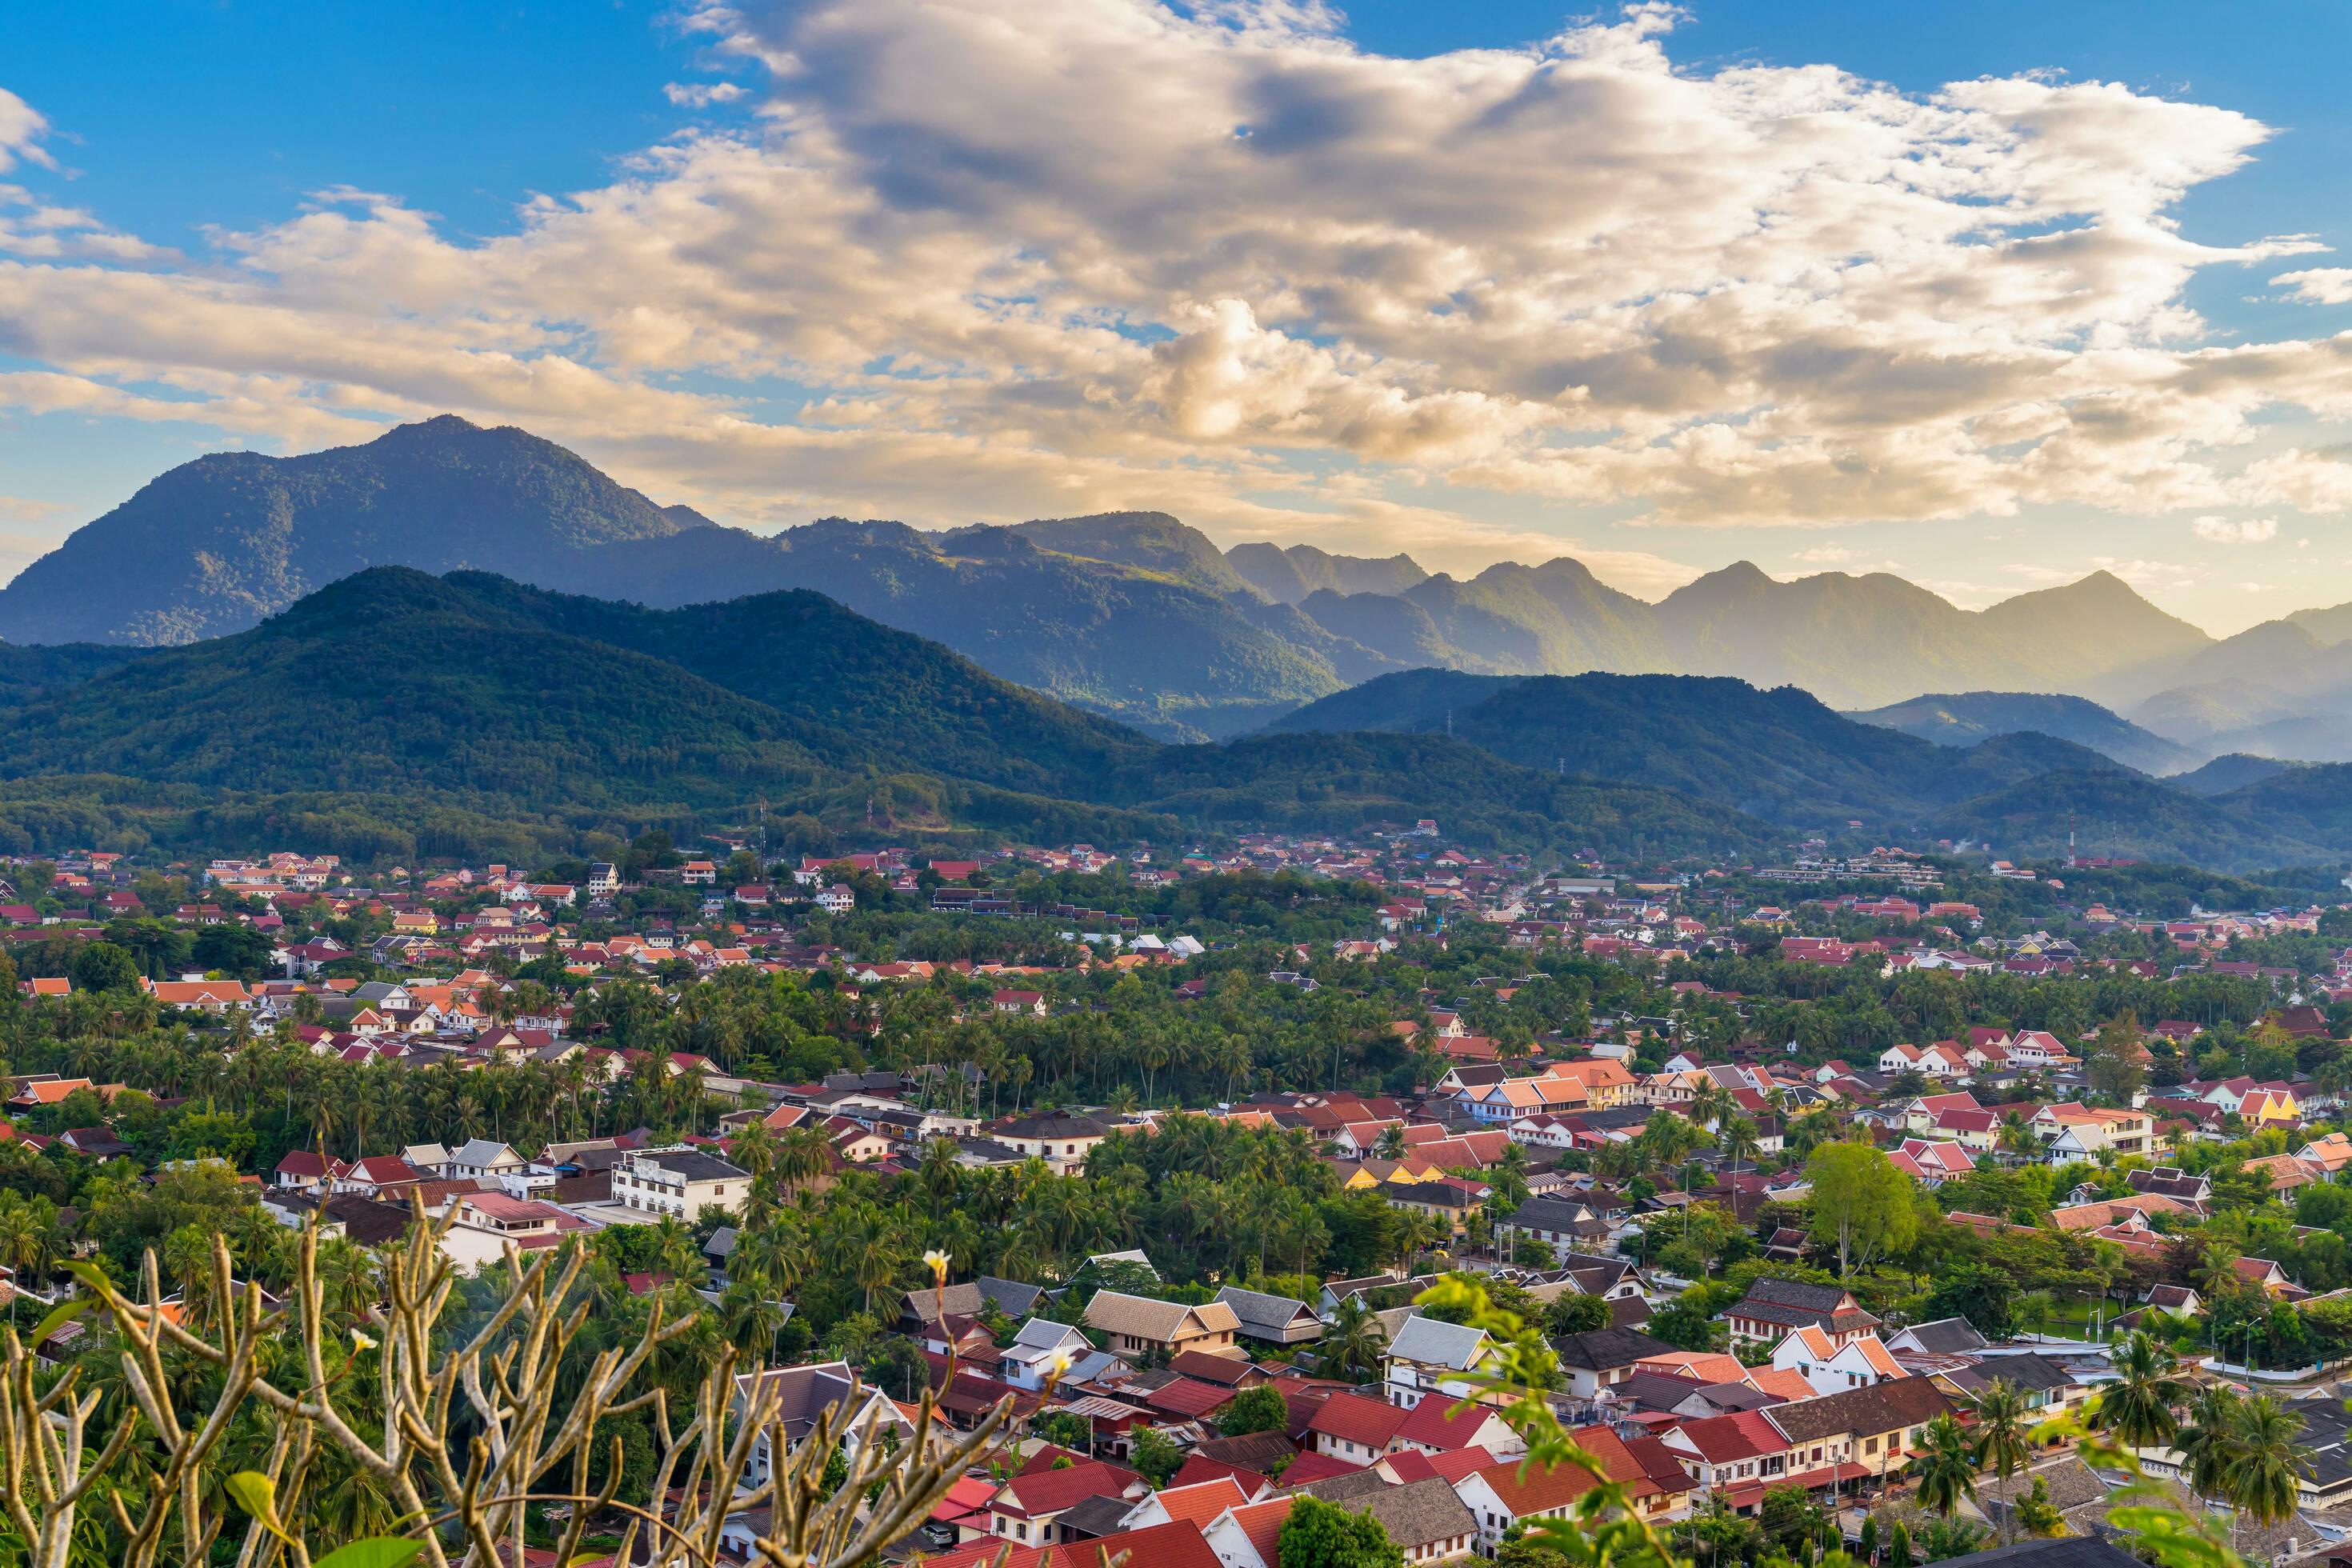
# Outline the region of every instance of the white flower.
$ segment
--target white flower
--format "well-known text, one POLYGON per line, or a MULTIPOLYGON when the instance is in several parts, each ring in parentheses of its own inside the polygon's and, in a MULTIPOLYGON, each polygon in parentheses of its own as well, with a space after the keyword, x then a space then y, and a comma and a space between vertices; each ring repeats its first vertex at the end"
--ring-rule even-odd
POLYGON ((947 1279, 950 1260, 950 1253, 935 1248, 925 1251, 923 1260, 930 1268, 937 1282, 943 1286, 947 1279))
POLYGON ((352 1335, 355 1353, 377 1348, 378 1342, 361 1330, 353 1329, 352 1335))
POLYGON ((1057 1349, 1051 1357, 1049 1364, 1053 1375, 1057 1377, 1068 1372, 1075 1363, 1073 1356, 1066 1349, 1057 1349))

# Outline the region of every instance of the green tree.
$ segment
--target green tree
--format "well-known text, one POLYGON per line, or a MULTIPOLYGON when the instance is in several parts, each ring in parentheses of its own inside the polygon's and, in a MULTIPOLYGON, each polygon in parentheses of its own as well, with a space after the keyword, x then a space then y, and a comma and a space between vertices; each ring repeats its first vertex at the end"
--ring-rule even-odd
POLYGON ((1935 1416, 1924 1429, 1925 1447, 1911 1458, 1906 1468, 1916 1483, 1919 1505, 1948 1519, 1962 1500, 1973 1500, 1977 1494, 1977 1467, 1970 1439, 1956 1417, 1948 1413, 1935 1416))
POLYGON ((1819 1146, 1807 1162, 1812 1217, 1809 1236, 1815 1243, 1837 1247, 1841 1278, 1849 1276, 1855 1263, 1864 1265, 1907 1248, 1916 1237, 1918 1224, 1913 1185, 1880 1150, 1869 1144, 1842 1142, 1819 1146))
POLYGON ((1380 1323, 1359 1294, 1341 1302, 1334 1314, 1333 1321, 1317 1346, 1318 1370, 1329 1376, 1358 1383, 1366 1381, 1380 1371, 1386 1339, 1380 1323))
POLYGON ((87 942, 73 955, 68 973, 74 988, 79 992, 99 994, 135 994, 141 975, 138 963, 129 951, 108 941, 87 942))
POLYGON ((1974 1400, 1976 1422, 1971 1458, 1979 1468, 1990 1468, 2004 1486, 2031 1462, 2032 1453, 2032 1430, 2033 1421, 2024 1394, 2006 1379, 1996 1377, 1974 1400))
POLYGON ((1930 1321, 1949 1317, 1963 1318, 1989 1340, 2005 1339, 2017 1331, 2017 1283, 2013 1272, 1982 1264, 1962 1263, 1939 1270, 1923 1309, 1923 1317, 1930 1321))
POLYGON ((1269 1384, 1241 1391, 1220 1415, 1218 1425, 1222 1436, 1234 1436, 1286 1428, 1288 1419, 1287 1406, 1280 1393, 1269 1384))
POLYGON ((1131 1451, 1131 1465, 1156 1488, 1164 1487, 1183 1462, 1183 1455, 1172 1439, 1152 1427, 1139 1426, 1131 1451))
POLYGON ((2264 1526, 2276 1525, 2294 1516, 2301 1482, 2314 1474, 2310 1452, 2297 1441, 2305 1424, 2301 1415, 2284 1407, 2268 1394, 2256 1394, 2240 1404, 2237 1415, 2235 1445, 2223 1478, 2222 1494, 2237 1511, 2264 1526))
POLYGON ((2101 1391, 2092 1424, 2130 1447, 2151 1447, 2168 1445, 2180 1428, 2176 1409, 2188 1396, 2187 1385, 2175 1375, 2177 1363, 2171 1352, 2145 1331, 2136 1331, 2126 1338, 2113 1358, 2116 1379, 2101 1391))
POLYGON ((1308 1494, 1296 1498, 1278 1536, 1278 1556, 1283 1568, 1403 1568, 1403 1553, 1381 1523, 1367 1514, 1353 1513, 1308 1494))

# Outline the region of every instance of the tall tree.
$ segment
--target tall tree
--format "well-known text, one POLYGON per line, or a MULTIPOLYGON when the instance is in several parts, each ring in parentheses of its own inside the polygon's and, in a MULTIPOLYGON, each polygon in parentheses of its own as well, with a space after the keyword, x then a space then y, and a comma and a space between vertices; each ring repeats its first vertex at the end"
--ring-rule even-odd
POLYGON ((1833 1245, 1838 1252, 1841 1277, 1848 1277, 1855 1263, 1866 1264, 1909 1247, 1917 1235, 1917 1216, 1911 1184, 1880 1149, 1865 1143, 1838 1142, 1816 1147, 1805 1166, 1811 1185, 1811 1221, 1809 1235, 1819 1245, 1833 1245))

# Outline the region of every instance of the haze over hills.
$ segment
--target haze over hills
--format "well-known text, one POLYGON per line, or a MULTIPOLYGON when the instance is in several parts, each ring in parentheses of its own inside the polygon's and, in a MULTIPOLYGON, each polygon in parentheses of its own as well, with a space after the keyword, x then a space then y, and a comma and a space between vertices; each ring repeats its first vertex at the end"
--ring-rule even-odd
POLYGON ((1366 729, 1446 734, 1521 764, 1657 786, 1806 832, 1841 833, 1853 819, 1873 841, 1972 840, 2021 858, 2063 854, 2071 815, 2087 853, 2237 868, 2342 862, 2352 850, 2352 767, 2286 769, 2249 758, 2184 779, 2177 789, 2071 741, 2025 730, 1990 735, 1966 746, 1944 745, 1837 713, 1794 687, 1764 691, 1728 678, 1601 675, 1510 678, 1426 669, 1388 676, 1285 716, 1275 727, 1289 732, 1366 729))
POLYGON ((2181 773, 2204 763, 2209 753, 2147 731, 2084 699, 2060 695, 1981 691, 1956 694, 1930 694, 1905 702, 1847 715, 1860 721, 1896 730, 1947 746, 1969 746, 1991 736, 2030 731, 2071 742, 2143 772, 2160 776, 2181 773))
POLYGON ((895 522, 824 520, 763 537, 655 503, 551 442, 445 416, 395 429, 365 445, 281 459, 244 453, 205 457, 161 476, 0 589, 0 637, 10 642, 165 646, 245 628, 336 579, 373 564, 489 571, 541 587, 671 609, 776 590, 814 589, 870 618, 943 642, 995 674, 1173 741, 1243 733, 1291 709, 1381 675, 1432 666, 1490 675, 1681 673, 1801 686, 1833 707, 1873 709, 1934 692, 2065 693, 2126 703, 2123 718, 2204 754, 2229 750, 2332 758, 2346 745, 2328 731, 2352 702, 2352 607, 2314 612, 2218 643, 2104 573, 1970 612, 1894 575, 1825 574, 1782 583, 1743 562, 1704 575, 1654 605, 1608 586, 1575 560, 1499 563, 1465 579, 1425 572, 1405 555, 1376 560, 1252 543, 1223 551, 1173 516, 1146 511, 924 531, 895 522))

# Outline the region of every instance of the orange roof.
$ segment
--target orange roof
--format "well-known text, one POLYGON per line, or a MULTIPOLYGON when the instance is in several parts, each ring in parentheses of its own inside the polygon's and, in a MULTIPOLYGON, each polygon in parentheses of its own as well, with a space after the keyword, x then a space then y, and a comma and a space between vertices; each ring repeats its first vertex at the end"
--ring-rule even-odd
POLYGON ((1247 1492, 1230 1477, 1222 1477, 1213 1480, 1165 1490, 1157 1494, 1160 1505, 1167 1510, 1171 1520, 1188 1520, 1204 1527, 1229 1510, 1247 1503, 1247 1492))
POLYGON ((1263 1563, 1271 1565, 1279 1563, 1278 1541, 1281 1530, 1291 1510, 1293 1498, 1286 1496, 1231 1510, 1231 1520, 1242 1531, 1263 1563))
POLYGON ((1817 1393, 1801 1373, 1794 1370, 1766 1366, 1748 1369, 1743 1381, 1760 1392, 1794 1402, 1813 1397, 1817 1393))

